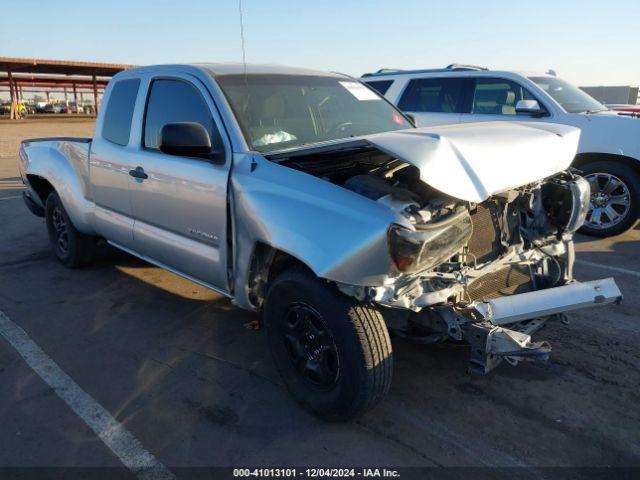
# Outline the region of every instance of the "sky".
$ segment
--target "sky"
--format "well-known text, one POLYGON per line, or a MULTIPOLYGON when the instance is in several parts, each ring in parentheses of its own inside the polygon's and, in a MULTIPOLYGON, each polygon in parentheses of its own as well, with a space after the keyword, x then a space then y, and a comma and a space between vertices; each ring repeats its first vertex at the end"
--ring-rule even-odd
MULTIPOLYGON (((558 75, 577 85, 640 85, 640 62, 638 56, 640 41, 640 0, 570 1, 432 0, 341 0, 242 0, 246 59, 250 63, 273 63, 336 71, 356 76, 382 68, 420 68, 441 67, 453 63, 468 63, 492 68, 543 72, 553 68, 558 75)), ((100 0, 2 0, 3 21, 0 30, 0 56, 147 64, 202 61, 242 61, 238 0, 100 0)))

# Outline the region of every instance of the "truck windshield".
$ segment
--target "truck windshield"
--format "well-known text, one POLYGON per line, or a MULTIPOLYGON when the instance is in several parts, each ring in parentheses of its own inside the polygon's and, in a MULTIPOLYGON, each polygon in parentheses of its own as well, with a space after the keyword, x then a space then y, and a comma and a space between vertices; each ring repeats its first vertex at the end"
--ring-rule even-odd
POLYGON ((561 79, 554 77, 542 76, 544 77, 528 77, 560 104, 563 109, 569 113, 588 113, 606 110, 606 107, 583 91, 569 83, 561 79))
POLYGON ((354 80, 329 76, 266 74, 233 75, 215 76, 217 81, 231 106, 248 143, 257 151, 266 152, 291 148, 318 142, 401 129, 412 128, 403 115, 369 88, 354 80))

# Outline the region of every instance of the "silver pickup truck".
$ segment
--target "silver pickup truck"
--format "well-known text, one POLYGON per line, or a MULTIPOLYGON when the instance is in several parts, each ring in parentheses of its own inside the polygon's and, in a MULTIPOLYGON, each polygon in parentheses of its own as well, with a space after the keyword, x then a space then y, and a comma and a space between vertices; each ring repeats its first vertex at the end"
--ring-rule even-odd
POLYGON ((325 419, 350 419, 376 404, 389 389, 392 373, 392 336, 421 344, 460 340, 470 345, 472 371, 486 373, 500 363, 548 359, 550 345, 530 338, 547 320, 562 318, 567 310, 621 301, 621 293, 612 279, 578 283, 572 277, 574 257, 573 234, 583 223, 589 202, 589 184, 570 168, 581 132, 570 126, 521 122, 473 124, 416 129, 410 119, 368 87, 344 75, 272 66, 201 64, 138 68, 119 73, 108 85, 93 139, 58 138, 25 140, 20 149, 20 173, 26 186, 25 203, 34 214, 44 216, 53 251, 61 262, 73 268, 91 261, 97 240, 105 239, 111 245, 230 297, 238 307, 261 312, 273 358, 286 386, 297 400, 325 419))

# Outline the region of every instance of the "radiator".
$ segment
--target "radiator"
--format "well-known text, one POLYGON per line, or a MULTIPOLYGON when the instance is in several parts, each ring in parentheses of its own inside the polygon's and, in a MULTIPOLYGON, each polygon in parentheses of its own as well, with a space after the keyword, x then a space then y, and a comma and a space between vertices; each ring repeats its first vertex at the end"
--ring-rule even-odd
POLYGON ((467 292, 471 300, 478 300, 487 299, 531 291, 533 287, 528 266, 524 265, 511 265, 489 274, 485 275, 470 283, 467 288, 467 292))
POLYGON ((473 264, 473 257, 480 264, 490 261, 495 260, 504 249, 500 242, 500 226, 499 222, 500 210, 499 206, 494 202, 484 202, 483 204, 479 204, 475 210, 470 212, 473 229, 472 235, 468 245, 468 252, 473 256, 468 260, 467 264, 473 264))

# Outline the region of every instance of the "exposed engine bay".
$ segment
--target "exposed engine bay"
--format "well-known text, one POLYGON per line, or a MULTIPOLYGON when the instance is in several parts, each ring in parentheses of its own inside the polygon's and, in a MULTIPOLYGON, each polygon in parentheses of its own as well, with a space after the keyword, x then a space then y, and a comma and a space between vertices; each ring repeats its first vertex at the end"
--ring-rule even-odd
POLYGON ((531 343, 530 335, 541 327, 548 318, 560 318, 565 314, 538 309, 542 295, 573 282, 573 234, 584 222, 590 195, 588 182, 571 169, 538 181, 493 195, 479 204, 448 196, 421 180, 418 168, 371 145, 357 144, 350 148, 283 159, 282 164, 326 180, 386 206, 406 219, 410 226, 395 224, 388 229, 388 250, 395 268, 385 286, 365 287, 337 284, 342 293, 389 307, 389 327, 397 333, 419 343, 430 343, 448 338, 482 343, 472 361, 474 368, 482 372, 488 372, 504 358, 513 363, 523 359, 547 359, 551 348, 545 342, 531 343), (517 321, 501 323, 492 310, 505 309, 499 303, 511 298, 530 299, 529 311, 517 321), (510 330, 498 325, 510 323, 510 330))
POLYGON ((404 307, 417 311, 425 306, 446 302, 464 304, 480 298, 495 297, 565 284, 572 279, 570 256, 571 236, 583 222, 589 197, 589 187, 586 180, 568 170, 550 178, 493 196, 478 204, 456 199, 434 189, 420 179, 417 168, 372 147, 358 148, 289 159, 284 164, 322 178, 384 205, 406 218, 413 229, 393 224, 389 230, 389 252, 397 270, 390 274, 396 279, 394 296, 378 293, 368 299, 393 306, 404 307), (427 296, 421 300, 403 301, 400 291, 415 283, 418 278, 427 296), (481 281, 490 271, 486 268, 508 258, 508 271, 499 270, 481 281), (450 295, 443 296, 442 290, 456 286, 450 295))

